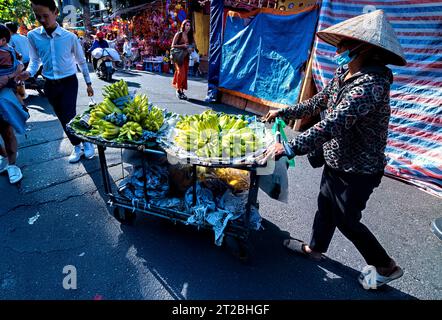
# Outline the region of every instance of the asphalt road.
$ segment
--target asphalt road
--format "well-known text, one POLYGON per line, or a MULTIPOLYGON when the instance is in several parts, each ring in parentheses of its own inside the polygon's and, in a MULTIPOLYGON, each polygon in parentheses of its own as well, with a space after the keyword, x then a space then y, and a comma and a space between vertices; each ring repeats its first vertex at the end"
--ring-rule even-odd
MULTIPOLYGON (((383 289, 373 292, 362 289, 356 280, 358 273, 365 265, 363 259, 350 242, 337 231, 334 237, 325 262, 317 263, 291 253, 282 246, 283 239, 290 236, 308 241, 316 206, 321 170, 311 168, 304 157, 297 157, 295 168, 289 170, 289 204, 276 202, 260 191, 259 198, 264 230, 253 232, 250 238, 250 261, 242 264, 227 246, 218 247, 214 244, 212 232, 204 231, 148 216, 139 215, 133 226, 120 224, 113 216, 102 187, 98 157, 70 165, 67 160, 71 148, 47 100, 29 90, 30 97, 28 101, 31 114, 27 136, 20 136, 18 164, 23 170, 24 178, 19 186, 10 186, 5 175, 0 176, 0 299, 157 299, 240 299, 319 300, 326 299, 351 300, 442 299, 442 243, 430 230, 430 221, 442 215, 442 201, 414 187, 386 177, 372 195, 363 214, 363 222, 371 229, 388 251, 405 271, 404 276, 383 289), (74 266, 77 274, 76 289, 65 289, 63 283, 73 270, 65 266, 74 266)), ((209 107, 204 101, 207 87, 205 80, 189 80, 189 101, 178 101, 171 86, 171 76, 140 72, 116 73, 115 79, 125 78, 131 88, 148 95, 156 105, 181 113, 200 113, 209 107)), ((116 149, 107 149, 111 175, 117 180, 121 175, 120 151, 116 149)), ((88 103, 84 82, 79 74, 80 84, 78 112, 84 111, 88 103)), ((92 76, 97 102, 104 83, 92 76)), ((236 109, 217 104, 210 107, 230 113, 240 112, 236 109)))

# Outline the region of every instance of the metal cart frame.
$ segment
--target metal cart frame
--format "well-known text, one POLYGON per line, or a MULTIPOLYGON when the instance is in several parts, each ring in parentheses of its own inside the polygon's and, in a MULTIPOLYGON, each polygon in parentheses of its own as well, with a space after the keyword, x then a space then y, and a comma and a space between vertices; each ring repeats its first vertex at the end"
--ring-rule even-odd
MULTIPOLYGON (((158 217, 172 221, 175 225, 178 222, 187 225, 192 225, 198 229, 201 228, 213 230, 213 226, 205 222, 202 224, 190 224, 186 221, 191 215, 185 212, 160 207, 149 204, 143 205, 133 205, 133 202, 122 196, 113 193, 111 182, 111 178, 108 169, 105 151, 108 147, 113 148, 128 149, 140 152, 142 160, 143 180, 144 195, 146 195, 146 177, 147 162, 146 158, 148 154, 168 155, 161 149, 148 148, 144 145, 128 144, 120 144, 98 140, 76 133, 68 124, 68 129, 79 138, 83 140, 97 145, 102 178, 103 180, 104 191, 108 198, 106 202, 110 207, 115 207, 113 213, 114 217, 122 223, 128 224, 132 224, 136 217, 136 213, 142 213, 158 217)), ((248 261, 248 254, 249 248, 248 241, 250 232, 249 223, 252 205, 259 209, 259 205, 257 200, 259 184, 259 176, 257 173, 258 164, 219 164, 198 163, 192 164, 193 168, 192 182, 193 186, 193 204, 196 204, 197 167, 200 166, 216 168, 225 168, 227 167, 250 171, 250 186, 248 192, 248 199, 245 205, 245 214, 241 217, 235 220, 230 220, 225 229, 224 234, 231 237, 237 241, 237 253, 239 258, 244 261, 248 261)))

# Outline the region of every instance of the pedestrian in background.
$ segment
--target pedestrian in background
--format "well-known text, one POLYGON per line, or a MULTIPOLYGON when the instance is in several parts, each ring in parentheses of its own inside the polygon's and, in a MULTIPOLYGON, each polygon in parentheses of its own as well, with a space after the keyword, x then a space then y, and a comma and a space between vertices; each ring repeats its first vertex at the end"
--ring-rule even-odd
POLYGON ((25 68, 27 68, 30 59, 29 54, 29 42, 27 37, 17 33, 18 29, 17 23, 13 22, 7 22, 5 25, 9 30, 11 34, 11 40, 9 41, 9 45, 13 48, 21 55, 22 59, 22 63, 23 63, 25 68))
MULTIPOLYGON (((96 34, 96 38, 92 44, 91 48, 88 50, 92 53, 95 49, 100 48, 104 49, 105 48, 109 48, 109 44, 105 39, 105 33, 100 31, 96 34)), ((93 58, 92 63, 93 61, 93 67, 95 71, 97 68, 98 59, 95 58, 95 57, 91 57, 93 58)))
POLYGON ((0 173, 7 171, 10 183, 14 184, 20 181, 23 176, 20 168, 16 165, 16 161, 18 145, 15 132, 21 134, 25 132, 25 124, 29 116, 24 110, 13 90, 15 83, 14 79, 23 69, 23 64, 18 61, 15 50, 7 44, 10 40, 10 32, 5 25, 0 25, 0 134, 3 140, 4 146, 0 145, 0 173))
POLYGON ((132 64, 132 54, 133 56, 132 47, 132 42, 130 39, 126 38, 125 37, 123 48, 124 66, 125 69, 128 70, 131 68, 132 64))
POLYGON ((87 34, 85 34, 82 45, 86 60, 88 63, 92 63, 92 56, 90 51, 89 51, 92 45, 92 42, 90 36, 87 34))
MULTIPOLYGON (((200 59, 199 52, 197 48, 196 48, 191 52, 190 57, 190 58, 193 62, 193 68, 192 66, 193 76, 201 76, 201 73, 199 69, 200 63, 200 59)), ((190 67, 190 64, 189 65, 190 67)))
POLYGON ((31 5, 37 20, 42 26, 29 32, 28 37, 30 45, 30 62, 28 68, 17 77, 18 80, 25 80, 35 75, 41 62, 43 67, 42 74, 45 79, 45 93, 57 116, 67 136, 74 147, 69 159, 69 163, 74 163, 79 161, 83 155, 88 159, 93 159, 95 151, 94 147, 91 143, 83 142, 78 138, 66 131, 66 124, 75 117, 76 111, 78 88, 78 82, 76 74, 76 62, 80 68, 87 86, 87 95, 92 97, 94 93, 91 82, 87 63, 80 42, 74 34, 59 26, 56 20, 59 11, 54 0, 31 0, 31 5))
POLYGON ((183 49, 185 50, 185 55, 182 63, 180 64, 174 61, 174 75, 172 83, 173 86, 176 90, 176 96, 180 99, 187 99, 187 97, 183 91, 188 89, 187 78, 188 80, 189 62, 189 57, 190 51, 194 48, 195 44, 193 33, 190 20, 185 19, 182 23, 180 31, 176 33, 173 39, 172 44, 172 48, 183 49))

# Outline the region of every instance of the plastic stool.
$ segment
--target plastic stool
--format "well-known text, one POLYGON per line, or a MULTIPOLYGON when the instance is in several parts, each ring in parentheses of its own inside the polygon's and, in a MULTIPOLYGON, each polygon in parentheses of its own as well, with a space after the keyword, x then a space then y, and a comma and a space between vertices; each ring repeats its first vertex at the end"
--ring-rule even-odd
POLYGON ((153 71, 156 72, 162 73, 162 63, 152 63, 153 67, 153 71))

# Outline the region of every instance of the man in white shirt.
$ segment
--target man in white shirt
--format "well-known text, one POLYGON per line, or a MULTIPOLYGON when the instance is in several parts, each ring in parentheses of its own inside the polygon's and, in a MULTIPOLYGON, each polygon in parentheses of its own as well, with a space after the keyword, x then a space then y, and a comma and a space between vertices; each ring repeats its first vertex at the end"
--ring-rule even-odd
POLYGON ((87 92, 88 96, 93 96, 93 91, 89 74, 88 67, 82 48, 78 40, 76 35, 59 26, 56 21, 59 11, 54 0, 31 0, 31 5, 37 20, 42 26, 33 30, 28 33, 28 38, 30 46, 30 62, 27 70, 18 76, 16 80, 24 80, 35 75, 41 62, 43 66, 42 74, 45 79, 45 93, 57 116, 60 121, 65 132, 74 147, 72 153, 69 157, 69 162, 74 163, 79 161, 83 155, 88 159, 93 158, 95 152, 94 147, 91 143, 83 142, 79 139, 66 131, 66 124, 75 117, 78 88, 78 81, 76 75, 77 69, 76 62, 80 68, 87 86, 87 92))
POLYGON ((11 38, 9 42, 9 45, 15 49, 22 57, 22 62, 26 68, 28 64, 30 59, 29 54, 29 43, 28 38, 24 36, 17 33, 18 28, 16 23, 12 22, 7 22, 5 25, 9 30, 11 34, 11 38))

